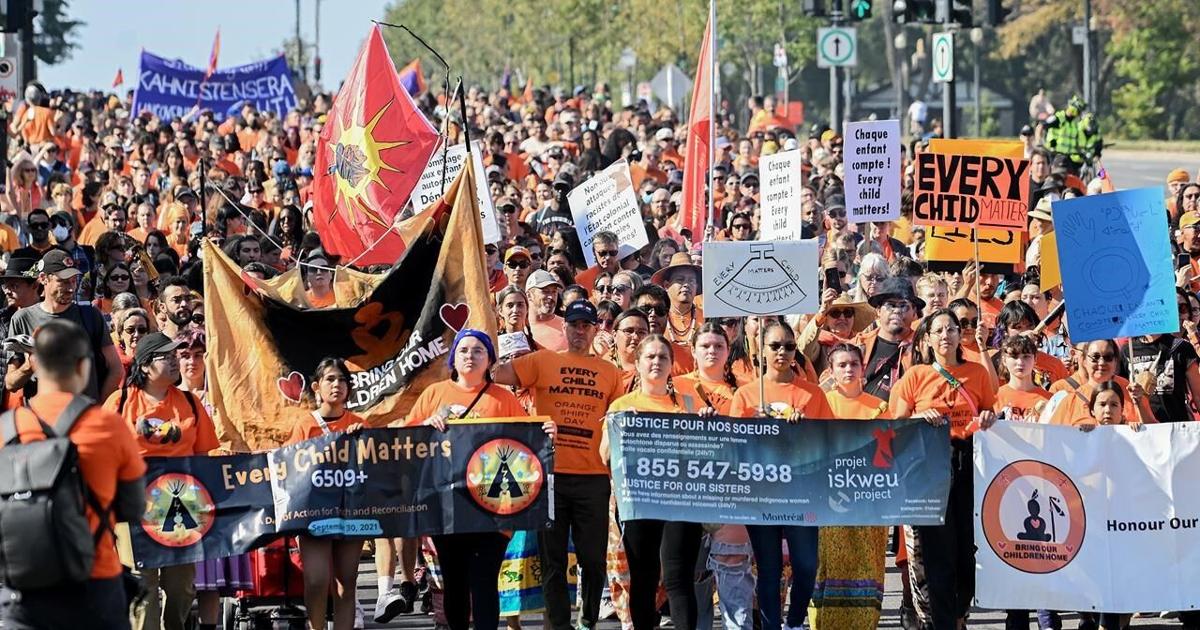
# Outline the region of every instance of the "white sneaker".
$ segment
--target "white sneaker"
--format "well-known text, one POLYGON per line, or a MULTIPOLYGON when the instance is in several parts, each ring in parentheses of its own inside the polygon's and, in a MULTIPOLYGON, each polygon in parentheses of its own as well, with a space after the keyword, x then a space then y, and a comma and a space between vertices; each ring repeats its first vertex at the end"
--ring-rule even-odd
POLYGON ((355 616, 353 626, 354 630, 361 630, 365 629, 365 614, 360 603, 356 602, 355 616))
POLYGON ((404 603, 398 589, 394 588, 385 593, 380 593, 375 606, 374 615, 374 621, 378 623, 386 623, 394 618, 401 613, 404 603))
POLYGON ((598 617, 601 619, 608 619, 616 615, 616 609, 610 598, 603 598, 600 604, 598 617))

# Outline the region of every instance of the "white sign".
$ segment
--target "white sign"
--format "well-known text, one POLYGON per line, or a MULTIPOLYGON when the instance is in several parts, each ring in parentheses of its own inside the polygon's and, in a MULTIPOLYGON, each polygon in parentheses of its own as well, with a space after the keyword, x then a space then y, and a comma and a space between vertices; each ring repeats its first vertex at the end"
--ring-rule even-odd
POLYGON ((765 156, 760 159, 759 169, 761 181, 761 239, 766 240, 800 240, 802 223, 801 207, 802 173, 802 157, 799 149, 765 156))
POLYGON ((954 80, 954 48, 952 32, 933 33, 932 46, 932 73, 934 82, 948 82, 954 80))
POLYGON ((901 160, 900 155, 901 129, 899 120, 882 120, 849 123, 846 128, 844 158, 846 206, 848 220, 855 223, 873 221, 891 221, 899 218, 901 185, 900 172, 901 160))
MULTIPOLYGON (((476 194, 480 209, 484 243, 494 243, 500 241, 500 233, 482 162, 479 141, 473 141, 472 146, 472 155, 475 172, 476 194)), ((439 144, 422 174, 411 196, 414 213, 419 213, 435 203, 442 197, 443 151, 439 144)), ((464 145, 460 143, 446 149, 445 181, 447 188, 453 182, 465 163, 466 150, 464 145)))
POLYGON ((693 81, 674 64, 667 64, 657 73, 650 83, 654 95, 666 103, 672 109, 681 104, 686 97, 691 94, 693 81))
POLYGON ((778 68, 786 68, 788 64, 788 61, 786 49, 783 44, 778 43, 774 45, 773 61, 773 65, 778 68))
POLYGON ((1081 25, 1076 25, 1072 27, 1072 43, 1075 45, 1082 45, 1086 42, 1088 31, 1087 26, 1081 25))
POLYGON ((817 29, 817 65, 821 68, 840 66, 857 66, 857 48, 856 27, 824 27, 817 29))
POLYGON ((650 243, 640 212, 627 161, 619 160, 568 192, 568 201, 587 265, 591 267, 596 265, 592 242, 596 232, 607 231, 617 234, 619 245, 619 258, 625 258, 650 243))
POLYGON ((18 66, 16 58, 7 56, 0 58, 0 100, 19 98, 19 90, 20 86, 18 74, 18 66))
POLYGON ((818 250, 816 238, 800 241, 708 241, 703 244, 703 290, 705 297, 704 309, 706 317, 759 316, 816 313, 820 304, 817 278, 818 250))
POLYGON ((1149 425, 1136 432, 1126 426, 1104 426, 1085 433, 1074 427, 1000 421, 990 429, 974 434, 977 605, 993 609, 1043 609, 1112 612, 1200 610, 1200 494, 1194 487, 1200 476, 1200 423, 1188 422, 1149 425))

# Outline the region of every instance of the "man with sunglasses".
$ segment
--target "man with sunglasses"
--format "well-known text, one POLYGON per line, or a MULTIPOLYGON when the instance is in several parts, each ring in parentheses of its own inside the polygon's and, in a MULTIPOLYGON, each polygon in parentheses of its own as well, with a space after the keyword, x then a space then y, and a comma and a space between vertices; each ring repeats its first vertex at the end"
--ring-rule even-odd
POLYGON ((541 347, 557 352, 567 349, 567 340, 564 330, 564 319, 557 315, 559 297, 565 287, 554 274, 544 270, 537 270, 530 274, 525 285, 526 295, 529 305, 529 326, 535 342, 541 347))
POLYGON ((619 237, 611 231, 601 231, 594 234, 592 245, 597 275, 604 273, 614 274, 621 270, 619 254, 619 237))
POLYGON ((509 248, 504 255, 504 265, 503 272, 508 285, 524 288, 527 280, 532 270, 532 258, 528 249, 518 245, 509 248))
POLYGON ((733 215, 730 224, 730 240, 737 241, 746 241, 753 240, 754 236, 753 224, 750 213, 746 212, 738 212, 733 215))
MULTIPOLYGON (((653 284, 647 284, 634 292, 632 303, 633 307, 645 313, 650 334, 666 335, 670 300, 668 292, 660 286, 653 284)), ((690 347, 674 343, 673 350, 673 358, 672 375, 677 376, 692 372, 695 368, 695 362, 690 347)))
POLYGON ((926 304, 915 295, 911 283, 902 278, 891 278, 884 281, 880 289, 868 299, 869 305, 876 309, 875 327, 858 335, 854 343, 862 348, 866 363, 864 391, 881 399, 887 399, 893 386, 912 362, 908 350, 912 340, 912 323, 926 304))

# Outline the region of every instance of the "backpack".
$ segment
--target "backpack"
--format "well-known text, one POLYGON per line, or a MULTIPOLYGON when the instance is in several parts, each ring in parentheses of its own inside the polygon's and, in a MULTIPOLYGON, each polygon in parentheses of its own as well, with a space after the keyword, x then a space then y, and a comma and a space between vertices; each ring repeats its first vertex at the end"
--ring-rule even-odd
POLYGON ((82 474, 77 447, 67 437, 80 416, 95 403, 85 396, 75 396, 52 427, 38 417, 45 440, 21 443, 16 422, 16 410, 9 410, 0 415, 0 433, 4 446, 0 450, 0 580, 14 590, 37 589, 87 581, 91 575, 96 547, 104 532, 110 530, 110 508, 104 508, 90 491, 82 474), (100 524, 96 531, 91 531, 86 514, 87 505, 98 515, 100 524))

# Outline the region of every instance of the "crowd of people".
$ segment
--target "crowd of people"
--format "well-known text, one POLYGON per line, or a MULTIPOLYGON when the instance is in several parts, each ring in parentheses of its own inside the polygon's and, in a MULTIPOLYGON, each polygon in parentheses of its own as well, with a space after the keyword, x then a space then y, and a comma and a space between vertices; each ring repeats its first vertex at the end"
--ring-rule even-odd
MULTIPOLYGON (((651 630, 667 615, 678 629, 712 628, 715 592, 726 628, 874 629, 880 620, 887 558, 902 569, 904 627, 955 630, 965 625, 974 592, 972 435, 999 421, 1051 423, 1101 431, 1111 425, 1193 421, 1199 408, 1200 182, 1184 168, 1167 173, 1167 212, 1178 257, 1179 334, 1073 343, 1060 309, 1062 288, 1041 283, 1039 240, 1054 229, 1052 201, 1099 192, 1100 183, 1080 180, 1071 163, 1027 138, 1032 194, 1023 263, 1002 268, 965 261, 949 272, 929 269, 924 227, 912 223, 912 156, 923 147, 919 136, 904 147, 902 215, 897 221, 856 224, 847 222, 840 132, 819 126, 796 132, 760 97, 749 100, 745 120, 719 119, 712 167, 714 227, 708 235, 688 233, 680 218, 686 132, 676 111, 615 103, 607 85, 518 94, 466 89, 464 121, 457 105, 427 94, 418 101, 429 119, 484 140, 484 165, 501 238, 485 247, 493 305, 499 336, 464 328, 450 344, 448 380, 427 389, 396 426, 428 425, 449 432, 460 419, 544 415, 556 448, 553 523, 543 531, 435 536, 431 540, 300 537, 308 627, 347 629, 363 624, 356 583, 366 542, 378 571, 377 623, 423 611, 451 630, 520 628, 522 616, 544 611, 547 628, 592 627, 614 615, 625 629, 651 630), (952 483, 944 525, 912 527, 705 526, 687 521, 620 521, 613 498, 604 418, 624 410, 788 420, 909 418, 950 427, 952 483), (758 160, 778 151, 799 151, 804 161, 803 232, 820 246, 820 311, 806 316, 704 318, 702 240, 755 240, 760 229, 758 160), (588 243, 597 264, 588 267, 566 194, 594 173, 623 158, 629 166, 650 244, 622 258, 618 235, 601 231, 588 243), (586 386, 561 387, 568 370, 591 374, 586 386)), ((7 187, 0 199, 3 276, 4 399, 23 441, 37 440, 76 394, 96 400, 71 431, 87 483, 103 509, 88 508, 95 534, 91 579, 84 584, 9 590, 5 628, 128 628, 122 564, 133 566, 127 536, 112 524, 141 516, 121 506, 140 500, 144 458, 226 454, 206 391, 202 241, 213 240, 248 274, 266 279, 299 268, 309 309, 333 305, 332 280, 342 259, 324 247, 312 210, 313 165, 331 97, 319 94, 281 116, 246 105, 221 122, 207 109, 170 121, 131 111, 130 96, 51 91, 31 84, 10 117, 7 187)), ((241 556, 136 572, 144 591, 131 608, 134 627, 181 630, 196 608, 200 628, 216 628, 221 600, 251 586, 247 557, 241 556)), ((346 406, 353 385, 343 357, 328 357, 315 368, 307 407, 297 407, 290 443, 365 426, 346 406)), ((1130 611, 1081 615, 1080 628, 1125 628, 1130 611)), ((1008 628, 1028 628, 1031 611, 1008 611, 1008 628)), ((1059 612, 1036 611, 1040 628, 1061 628, 1059 612)), ((1184 612, 1183 628, 1200 629, 1196 612, 1184 612)))

